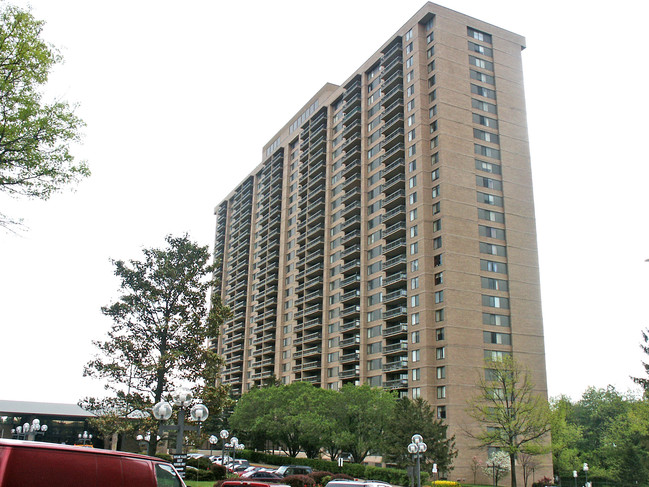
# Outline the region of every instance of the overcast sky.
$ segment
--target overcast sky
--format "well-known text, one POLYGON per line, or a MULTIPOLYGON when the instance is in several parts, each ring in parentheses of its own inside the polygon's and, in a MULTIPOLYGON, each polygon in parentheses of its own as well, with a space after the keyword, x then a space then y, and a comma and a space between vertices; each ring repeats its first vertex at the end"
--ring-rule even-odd
MULTIPOLYGON (((74 403, 83 396, 105 394, 100 384, 82 377, 83 365, 93 356, 92 340, 102 339, 112 323, 99 311, 119 295, 110 259, 139 258, 142 247, 162 246, 165 235, 187 232, 199 243, 212 245, 215 226, 214 208, 262 159, 262 147, 327 82, 342 83, 425 3, 421 0, 248 1, 244 2, 137 0, 90 1, 86 0, 13 0, 14 5, 31 5, 34 16, 47 22, 43 37, 60 48, 67 62, 53 73, 48 89, 52 95, 79 104, 78 113, 87 124, 83 143, 74 152, 87 161, 93 174, 73 191, 55 196, 48 202, 0 199, 1 212, 23 218, 29 230, 18 235, 0 233, 0 399, 74 403)), ((525 36, 528 44, 523 54, 540 258, 549 394, 579 397, 588 386, 603 387, 611 383, 623 392, 633 387, 628 375, 642 375, 641 330, 649 325, 649 240, 647 135, 649 107, 647 91, 646 20, 649 15, 649 1, 625 0, 612 3, 596 1, 447 0, 442 5, 525 36)))

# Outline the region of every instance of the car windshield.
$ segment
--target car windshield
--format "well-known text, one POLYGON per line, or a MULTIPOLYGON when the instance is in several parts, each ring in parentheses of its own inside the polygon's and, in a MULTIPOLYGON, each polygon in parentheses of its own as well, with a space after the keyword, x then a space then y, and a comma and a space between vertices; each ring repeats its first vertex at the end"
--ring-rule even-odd
POLYGON ((156 469, 155 467, 157 486, 160 487, 184 487, 184 484, 177 475, 173 468, 169 465, 163 464, 156 464, 156 469))

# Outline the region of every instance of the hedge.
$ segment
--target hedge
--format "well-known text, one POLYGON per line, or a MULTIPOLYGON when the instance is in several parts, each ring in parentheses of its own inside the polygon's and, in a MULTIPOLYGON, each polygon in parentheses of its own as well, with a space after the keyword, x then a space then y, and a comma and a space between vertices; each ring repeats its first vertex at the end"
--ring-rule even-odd
MULTIPOLYGON (((387 482, 393 485, 409 485, 410 481, 406 471, 401 469, 389 468, 385 468, 362 464, 345 462, 342 468, 338 467, 337 462, 320 459, 297 458, 278 455, 267 454, 263 452, 246 450, 237 453, 237 458, 244 458, 254 463, 260 463, 272 465, 303 465, 312 467, 314 471, 331 472, 336 479, 336 474, 343 473, 355 478, 359 478, 377 480, 387 482)), ((428 473, 421 471, 421 479, 424 483, 428 478, 428 473)))

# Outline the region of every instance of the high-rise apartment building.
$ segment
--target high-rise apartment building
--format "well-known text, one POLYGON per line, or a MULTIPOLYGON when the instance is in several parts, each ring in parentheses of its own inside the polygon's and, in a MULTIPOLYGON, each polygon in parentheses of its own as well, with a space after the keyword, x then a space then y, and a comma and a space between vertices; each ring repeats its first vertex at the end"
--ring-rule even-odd
POLYGON ((539 393, 546 394, 544 347, 532 187, 521 61, 524 37, 429 2, 341 85, 326 84, 264 147, 262 161, 217 207, 215 254, 221 260, 222 296, 234 315, 224 325, 217 345, 226 362, 222 378, 239 395, 273 377, 282 382, 307 381, 324 388, 337 389, 346 383, 369 384, 427 400, 456 436, 460 452, 453 477, 473 478, 468 468, 472 456, 484 457, 461 432, 470 425, 465 401, 476 394, 477 379, 485 374, 485 360, 509 353, 532 370, 539 393))

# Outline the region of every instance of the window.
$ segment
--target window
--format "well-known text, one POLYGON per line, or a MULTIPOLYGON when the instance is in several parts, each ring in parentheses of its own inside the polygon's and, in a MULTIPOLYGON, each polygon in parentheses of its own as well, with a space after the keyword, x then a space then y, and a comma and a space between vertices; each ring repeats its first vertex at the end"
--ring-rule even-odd
POLYGON ((505 258, 506 254, 506 247, 501 245, 491 244, 483 242, 479 243, 481 253, 500 256, 505 258))
POLYGON ((412 221, 416 220, 417 218, 417 208, 410 210, 409 215, 409 220, 412 221))
POLYGON ((408 132, 408 140, 409 142, 413 141, 416 137, 416 129, 413 129, 408 132))
POLYGON ((417 236, 418 236, 418 225, 412 225, 414 226, 410 227, 410 237, 413 238, 417 236))
POLYGON ((382 350, 382 343, 380 342, 375 342, 377 343, 368 344, 367 347, 367 353, 369 354, 380 353, 382 350))
POLYGON ((494 326, 498 326, 509 327, 511 326, 510 321, 510 317, 506 315, 501 315, 490 313, 483 313, 483 324, 494 326))
POLYGON ((446 419, 447 416, 446 411, 446 406, 437 406, 436 410, 437 412, 437 419, 446 419))
POLYGON ((411 343, 419 343, 420 341, 420 332, 418 331, 416 331, 411 333, 411 343))
POLYGON ((438 360, 445 359, 445 347, 440 347, 436 348, 436 359, 438 360))
POLYGON ((421 397, 421 388, 417 387, 413 387, 412 390, 412 399, 416 399, 420 397, 421 397))
POLYGON ((418 368, 414 369, 412 369, 412 380, 415 381, 419 381, 421 377, 420 369, 418 368))
POLYGON ((438 130, 438 120, 434 120, 430 125, 430 132, 431 134, 438 130))
POLYGON ((417 259, 413 260, 412 260, 410 264, 411 272, 415 272, 419 270, 419 260, 417 259))
POLYGON ((419 295, 415 295, 411 297, 411 307, 415 307, 419 306, 419 295))
POLYGON ((499 196, 494 195, 480 192, 477 192, 477 202, 501 207, 503 206, 503 198, 499 196))
POLYGON ((439 254, 434 256, 433 261, 434 267, 441 266, 443 261, 442 256, 442 254, 439 254))
POLYGON ((415 122, 415 115, 413 114, 408 117, 407 122, 408 126, 412 126, 415 122))
POLYGON ((367 267, 367 271, 368 275, 369 275, 373 274, 382 270, 382 261, 379 261, 372 264, 367 267))
POLYGON ((437 379, 445 379, 446 377, 446 368, 445 366, 441 366, 436 368, 436 375, 437 379))
POLYGON ((484 356, 485 360, 494 361, 504 361, 502 360, 506 357, 512 356, 510 352, 502 351, 488 350, 484 350, 484 356))
POLYGON ((410 244, 410 254, 413 255, 417 254, 418 252, 418 242, 415 242, 410 244))
POLYGON ((482 302, 483 306, 505 309, 509 309, 509 299, 503 297, 486 295, 482 295, 482 302))
POLYGON ((442 290, 438 291, 436 291, 434 297, 435 295, 435 303, 438 304, 443 302, 444 300, 444 291, 442 290))
POLYGON ((335 366, 337 367, 331 367, 327 369, 327 377, 331 378, 332 377, 338 377, 339 369, 339 367, 335 366))
POLYGON ((434 47, 436 46, 431 46, 431 47, 427 49, 426 53, 427 59, 430 59, 434 54, 434 47))
POLYGON ((487 84, 494 85, 495 85, 495 78, 492 76, 472 69, 471 71, 470 69, 470 78, 487 84))
POLYGON ((482 101, 475 99, 472 98, 472 107, 479 110, 494 114, 497 114, 497 109, 496 105, 488 102, 482 101))
POLYGON ((488 57, 493 57, 493 51, 491 48, 484 46, 478 44, 470 41, 468 41, 468 47, 470 51, 476 52, 488 57))
POLYGON ((378 326, 374 326, 367 329, 367 338, 374 338, 381 335, 382 327, 382 325, 376 325, 378 326))
POLYGON ((497 144, 499 143, 499 136, 496 134, 478 129, 473 130, 474 134, 474 138, 482 140, 486 142, 497 144))
POLYGON ((490 71, 494 72, 494 67, 492 62, 470 55, 469 57, 469 61, 472 66, 474 66, 490 71))
POLYGON ((482 225, 479 225, 479 232, 480 236, 497 239, 501 240, 505 240, 505 230, 491 227, 482 225))
POLYGON ((408 97, 414 95, 415 89, 415 88, 414 84, 408 87, 406 91, 406 96, 408 97))
POLYGON ((436 84, 436 75, 434 75, 428 79, 428 87, 431 88, 436 84))
POLYGON ((407 73, 406 80, 408 82, 412 82, 414 79, 414 70, 412 70, 407 73))
POLYGON ((442 237, 440 236, 433 238, 433 249, 436 250, 441 248, 442 246, 442 237))
POLYGON ((500 160, 500 150, 492 148, 478 144, 474 144, 474 150, 475 154, 500 160))
POLYGON ((446 398, 446 386, 437 386, 437 399, 442 399, 446 398))
POLYGON ((406 69, 408 69, 412 67, 413 65, 413 55, 406 60, 406 69))
POLYGON ((434 220, 432 224, 432 228, 433 232, 436 232, 441 230, 441 219, 436 219, 438 220, 434 220))
POLYGON ((434 165, 438 163, 439 161, 439 153, 437 152, 431 155, 431 164, 434 165))
POLYGON ((485 277, 481 277, 481 285, 483 289, 489 289, 501 291, 508 291, 508 281, 500 279, 489 278, 485 277))
POLYGON ((367 256, 368 260, 374 259, 382 254, 382 244, 378 246, 373 248, 368 251, 367 252, 367 256))
POLYGON ((381 357, 376 359, 368 360, 367 363, 367 370, 371 371, 372 370, 377 370, 381 369, 382 365, 382 361, 381 357))
POLYGON ((419 287, 419 277, 413 277, 415 278, 411 278, 411 290, 418 289, 419 287))
POLYGON ((444 313, 444 308, 435 311, 435 322, 440 322, 444 321, 445 314, 444 313))
POLYGON ((415 99, 411 99, 413 100, 408 101, 407 106, 407 111, 412 111, 415 107, 415 99))
POLYGON ((504 274, 507 274, 507 264, 488 260, 481 259, 480 264, 481 270, 486 271, 504 274))
POLYGON ((382 302, 382 292, 379 292, 367 297, 368 302, 368 306, 372 306, 376 304, 378 304, 382 302))
POLYGON ((331 338, 328 340, 328 344, 329 348, 333 348, 338 346, 339 344, 339 337, 333 337, 335 338, 331 338))
POLYGON ((438 145, 438 137, 436 136, 430 140, 430 148, 433 149, 437 147, 438 145))
POLYGON ((502 182, 494 179, 482 176, 476 176, 476 186, 502 191, 502 182))
POLYGON ((434 284, 437 285, 441 285, 443 282, 443 272, 439 272, 434 275, 434 284))
POLYGON ((479 219, 500 223, 504 223, 504 214, 499 212, 478 208, 478 215, 479 219))
POLYGON ((477 160, 476 161, 476 169, 487 172, 492 174, 496 174, 501 175, 501 169, 500 165, 493 163, 477 160))
POLYGON ((339 357, 339 352, 335 352, 331 353, 328 353, 327 359, 328 363, 330 363, 338 361, 339 357))
POLYGON ((411 28, 405 35, 405 40, 406 42, 413 38, 413 31, 411 28))
POLYGON ((378 309, 367 313, 367 320, 368 322, 372 322, 378 320, 382 318, 382 309, 378 309))
POLYGON ((412 188, 416 186, 417 182, 417 177, 416 175, 409 178, 409 188, 412 188))
POLYGON ((511 345, 511 334, 500 333, 494 332, 488 332, 484 331, 483 334, 484 342, 487 343, 492 344, 507 345, 511 345))
POLYGON ((483 42, 490 44, 492 44, 492 36, 489 34, 482 32, 470 27, 467 27, 467 34, 468 36, 483 42))
POLYGON ((382 232, 383 231, 379 230, 375 232, 374 232, 368 236, 368 245, 371 245, 381 239, 382 232))
POLYGON ((494 129, 498 129, 498 124, 497 120, 480 114, 473 113, 472 116, 474 123, 488 127, 494 129))
POLYGON ((445 329, 443 328, 437 328, 436 331, 436 341, 443 341, 445 338, 445 329))
POLYGON ((420 317, 419 313, 412 313, 411 316, 411 325, 418 325, 420 322, 420 317))
POLYGON ((439 185, 437 185, 432 188, 432 197, 433 199, 439 196, 440 192, 439 185))
POLYGON ((382 284, 382 275, 378 277, 368 281, 367 286, 368 291, 370 291, 381 286, 382 284))
POLYGON ((441 212, 441 203, 439 202, 437 202, 432 205, 432 214, 435 215, 441 212))
POLYGON ((416 160, 413 160, 409 162, 408 168, 409 172, 412 172, 416 170, 417 165, 416 160))
POLYGON ((420 360, 420 350, 418 349, 416 350, 412 350, 411 353, 411 362, 419 362, 420 360))

